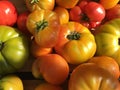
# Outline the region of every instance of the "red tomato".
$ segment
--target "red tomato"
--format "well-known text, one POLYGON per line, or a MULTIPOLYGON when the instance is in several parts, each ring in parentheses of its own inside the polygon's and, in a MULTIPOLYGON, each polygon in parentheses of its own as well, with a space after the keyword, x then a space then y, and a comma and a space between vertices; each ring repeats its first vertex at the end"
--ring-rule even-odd
POLYGON ((12 26, 16 23, 17 19, 17 13, 18 15, 16 8, 13 3, 7 0, 0 0, 0 25, 7 25, 12 26))
POLYGON ((27 35, 30 35, 30 33, 27 28, 26 24, 27 18, 29 14, 29 12, 27 11, 24 12, 19 14, 18 16, 17 23, 18 29, 22 32, 27 35))

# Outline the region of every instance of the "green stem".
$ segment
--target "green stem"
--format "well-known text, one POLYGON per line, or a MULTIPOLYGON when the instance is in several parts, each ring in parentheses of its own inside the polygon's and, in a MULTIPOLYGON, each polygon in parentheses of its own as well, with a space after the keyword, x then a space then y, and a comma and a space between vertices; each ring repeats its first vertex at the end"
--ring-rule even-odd
POLYGON ((3 43, 1 41, 0 43, 0 51, 1 51, 3 47, 3 43))
POLYGON ((70 32, 69 36, 68 34, 67 37, 70 41, 71 40, 79 40, 80 38, 80 33, 75 31, 74 32, 70 32))
POLYGON ((38 0, 31 0, 30 4, 31 2, 31 4, 38 3, 40 1, 38 0))
POLYGON ((44 29, 44 28, 48 26, 48 22, 44 20, 40 21, 36 23, 37 27, 37 32, 39 32, 39 31, 44 29))

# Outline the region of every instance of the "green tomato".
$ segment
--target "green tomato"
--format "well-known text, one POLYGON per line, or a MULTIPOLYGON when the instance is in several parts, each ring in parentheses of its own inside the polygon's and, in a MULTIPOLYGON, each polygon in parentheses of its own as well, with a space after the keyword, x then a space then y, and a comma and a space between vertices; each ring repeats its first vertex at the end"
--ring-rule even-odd
POLYGON ((15 28, 8 26, 0 26, 0 75, 4 75, 5 74, 14 72, 19 69, 23 67, 24 63, 25 63, 29 56, 29 50, 28 41, 26 37, 15 28))
POLYGON ((109 56, 115 59, 119 65, 120 67, 120 19, 114 19, 102 25, 96 30, 98 33, 96 33, 95 38, 97 46, 96 55, 104 55, 109 56))
POLYGON ((23 85, 22 81, 18 76, 14 75, 9 75, 2 77, 0 80, 0 90, 23 90, 23 85))

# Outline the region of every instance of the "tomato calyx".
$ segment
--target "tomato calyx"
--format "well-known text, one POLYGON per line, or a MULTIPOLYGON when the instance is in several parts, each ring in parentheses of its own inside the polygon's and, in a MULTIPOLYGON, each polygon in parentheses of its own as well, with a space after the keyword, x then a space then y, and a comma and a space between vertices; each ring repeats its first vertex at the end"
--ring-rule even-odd
POLYGON ((44 28, 48 26, 48 22, 45 20, 43 20, 36 23, 37 26, 36 31, 39 32, 39 31, 44 29, 44 28))
POLYGON ((79 40, 80 36, 80 33, 75 31, 72 32, 71 31, 69 35, 67 35, 67 39, 72 40, 79 40))
POLYGON ((34 4, 39 2, 39 0, 38 0, 31 0, 31 2, 29 3, 34 4))

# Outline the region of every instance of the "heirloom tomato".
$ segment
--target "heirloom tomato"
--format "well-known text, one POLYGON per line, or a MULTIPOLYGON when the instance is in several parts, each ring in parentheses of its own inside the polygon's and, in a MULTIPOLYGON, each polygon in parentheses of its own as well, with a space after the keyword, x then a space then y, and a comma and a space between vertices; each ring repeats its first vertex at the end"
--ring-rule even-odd
POLYGON ((59 6, 56 6, 54 9, 54 10, 58 15, 60 19, 60 24, 63 24, 68 23, 69 19, 69 13, 67 9, 59 6))
POLYGON ((79 1, 80 0, 68 0, 70 1, 66 0, 56 0, 56 4, 59 6, 69 9, 74 7, 79 1))
POLYGON ((58 85, 59 85, 65 82, 69 74, 69 68, 68 64, 65 60, 64 58, 57 54, 44 54, 46 55, 42 55, 37 58, 34 62, 32 66, 32 73, 35 78, 41 78, 41 77, 47 82, 51 84, 58 85))
POLYGON ((23 83, 22 81, 18 76, 14 75, 9 75, 2 77, 0 80, 0 90, 24 90, 23 83))
POLYGON ((115 59, 119 65, 120 67, 120 54, 119 56, 120 52, 120 19, 118 18, 119 19, 114 19, 102 25, 96 29, 95 38, 97 46, 96 55, 104 55, 109 56, 115 59))
POLYGON ((28 8, 28 10, 32 12, 33 11, 37 9, 42 9, 49 10, 53 10, 55 4, 55 0, 25 0, 27 8, 28 8))
POLYGON ((58 38, 60 22, 58 15, 54 11, 46 10, 40 9, 42 10, 36 10, 30 14, 29 15, 27 19, 27 26, 28 30, 32 33, 35 38, 36 43, 42 47, 49 48, 53 47, 56 43, 58 38))
POLYGON ((8 0, 0 0, 0 25, 5 25, 12 26, 16 23, 17 19, 17 12, 16 8, 13 3, 8 0))
POLYGON ((102 68, 97 66, 96 64, 92 63, 85 63, 83 64, 82 64, 76 67, 71 74, 70 78, 68 82, 68 90, 120 90, 120 84, 118 80, 119 79, 114 78, 108 71, 102 68))
POLYGON ((75 22, 69 22, 66 24, 64 24, 60 26, 60 31, 57 44, 55 46, 55 51, 66 59, 67 62, 71 64, 78 64, 82 63, 86 61, 93 56, 94 56, 94 55, 96 51, 96 45, 95 40, 93 34, 91 34, 90 30, 84 26, 79 23, 75 22))
POLYGON ((2 26, 4 25, 0 26, 0 75, 4 75, 5 74, 14 72, 19 69, 23 67, 24 63, 25 63, 29 56, 29 52, 28 39, 21 33, 15 28, 8 26, 2 26))
POLYGON ((119 74, 120 70, 119 72, 119 66, 115 59, 112 58, 107 56, 94 56, 96 57, 92 57, 88 62, 97 64, 97 66, 99 66, 107 70, 117 79, 118 79, 120 75, 119 74))

